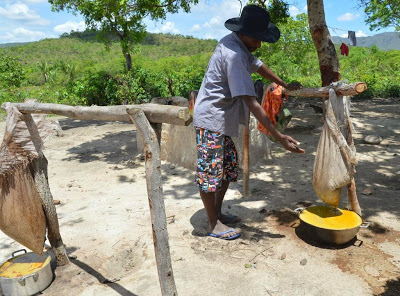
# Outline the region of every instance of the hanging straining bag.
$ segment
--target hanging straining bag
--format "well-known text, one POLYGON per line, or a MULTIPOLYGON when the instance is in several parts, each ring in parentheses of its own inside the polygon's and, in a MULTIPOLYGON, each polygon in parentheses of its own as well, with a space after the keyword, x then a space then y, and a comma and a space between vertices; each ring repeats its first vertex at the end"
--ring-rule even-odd
POLYGON ((355 173, 356 155, 356 150, 351 135, 352 125, 349 115, 348 104, 344 101, 348 98, 335 95, 334 89, 330 89, 329 94, 329 99, 325 101, 327 109, 325 121, 322 133, 318 144, 315 161, 313 169, 313 186, 317 196, 330 205, 337 207, 340 201, 341 195, 341 188, 350 183, 355 173), (336 115, 340 114, 344 114, 343 120, 338 120, 336 115), (351 133, 346 133, 347 128, 351 133), (350 135, 346 139, 344 135, 350 135))

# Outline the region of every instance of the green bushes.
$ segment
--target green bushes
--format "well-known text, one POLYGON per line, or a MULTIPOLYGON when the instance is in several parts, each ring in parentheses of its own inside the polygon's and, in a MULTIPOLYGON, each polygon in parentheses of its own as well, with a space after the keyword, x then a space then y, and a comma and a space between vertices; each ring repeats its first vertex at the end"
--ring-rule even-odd
POLYGON ((18 62, 17 58, 10 56, 0 52, 0 87, 19 87, 24 79, 25 78, 25 74, 21 64, 18 62))
MULTIPOLYGON (((209 60, 216 44, 216 40, 200 40, 190 37, 156 34, 152 34, 132 57, 132 71, 125 71, 124 61, 118 44, 111 44, 109 52, 99 43, 82 41, 76 38, 49 39, 11 48, 0 48, 0 104, 5 101, 21 102, 28 98, 35 99, 44 103, 58 103, 72 105, 103 105, 148 103, 154 97, 180 96, 188 98, 190 91, 199 89, 209 60)), ((306 87, 319 87, 321 83, 317 54, 309 33, 307 20, 304 15, 299 15, 296 20, 292 19, 280 26, 282 37, 276 44, 265 43, 255 54, 288 83, 295 80, 300 82, 306 87)), ((342 79, 348 82, 365 81, 369 89, 359 96, 400 97, 400 51, 382 51, 375 47, 369 48, 351 47, 349 56, 339 55, 340 66, 342 79)), ((258 79, 259 75, 254 75, 254 79, 258 79)))

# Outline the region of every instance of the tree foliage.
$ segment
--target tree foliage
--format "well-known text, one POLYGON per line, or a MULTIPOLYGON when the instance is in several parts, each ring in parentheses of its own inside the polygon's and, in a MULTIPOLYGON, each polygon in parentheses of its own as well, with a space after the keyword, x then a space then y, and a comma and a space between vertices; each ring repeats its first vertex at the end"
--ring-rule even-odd
POLYGON ((282 24, 286 23, 290 16, 289 11, 289 4, 286 2, 282 0, 252 0, 248 2, 250 3, 248 4, 254 4, 264 8, 268 10, 270 14, 271 18, 271 21, 275 24, 282 24))
POLYGON ((370 30, 380 29, 388 27, 393 26, 395 27, 396 31, 400 31, 400 0, 358 0, 360 6, 364 8, 364 11, 367 16, 365 22, 370 25, 370 30))
POLYGON ((89 29, 94 29, 98 30, 98 36, 108 47, 111 44, 110 33, 115 35, 119 39, 122 51, 126 61, 126 66, 127 70, 131 70, 131 54, 135 46, 142 40, 146 33, 143 19, 148 16, 152 19, 165 19, 167 13, 176 13, 180 8, 186 12, 190 12, 190 4, 196 4, 199 0, 49 0, 53 10, 58 11, 64 10, 71 11, 76 14, 79 13, 83 15, 86 24, 89 29))
POLYGON ((0 86, 7 87, 19 87, 21 84, 25 76, 25 74, 21 64, 18 62, 17 58, 5 54, 0 52, 0 86))

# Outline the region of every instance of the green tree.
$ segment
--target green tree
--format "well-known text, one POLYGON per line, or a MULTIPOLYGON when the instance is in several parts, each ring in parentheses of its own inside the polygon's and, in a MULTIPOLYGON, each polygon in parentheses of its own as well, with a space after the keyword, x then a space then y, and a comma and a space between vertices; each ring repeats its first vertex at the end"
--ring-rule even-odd
POLYGON ((165 19, 167 13, 177 13, 179 9, 183 9, 186 13, 190 11, 190 4, 197 4, 199 0, 49 0, 53 10, 58 11, 67 10, 76 14, 78 13, 82 14, 89 29, 98 29, 100 39, 109 47, 111 41, 110 34, 117 36, 120 42, 122 51, 126 61, 126 68, 129 72, 132 68, 131 54, 136 44, 139 44, 146 34, 143 19, 148 16, 152 19, 165 19))
POLYGON ((47 62, 41 61, 42 62, 37 62, 37 65, 39 69, 44 80, 44 83, 50 82, 54 82, 56 74, 56 70, 55 67, 50 66, 47 62))
POLYGON ((25 74, 21 64, 18 62, 17 58, 1 53, 0 54, 0 86, 7 87, 16 86, 14 87, 19 87, 24 79, 25 78, 25 74))
POLYGON ((248 2, 250 3, 248 4, 254 4, 262 7, 268 10, 270 14, 271 18, 271 21, 276 24, 281 24, 286 22, 290 16, 289 11, 289 4, 282 0, 252 0, 248 2))
POLYGON ((358 0, 359 5, 364 8, 364 11, 367 16, 365 22, 370 25, 370 30, 379 29, 391 26, 394 26, 396 31, 400 31, 400 0, 358 0))

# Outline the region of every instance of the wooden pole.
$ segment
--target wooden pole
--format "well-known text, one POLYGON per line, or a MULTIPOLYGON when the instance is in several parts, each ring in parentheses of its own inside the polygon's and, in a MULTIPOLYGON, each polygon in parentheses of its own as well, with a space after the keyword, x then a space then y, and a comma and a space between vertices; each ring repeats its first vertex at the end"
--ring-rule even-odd
POLYGON ((244 127, 244 135, 243 154, 243 179, 244 177, 243 184, 243 188, 244 194, 247 198, 248 197, 250 196, 249 179, 249 129, 248 127, 244 127))
POLYGON ((32 161, 31 165, 34 167, 34 179, 38 190, 42 205, 46 218, 47 227, 48 231, 47 235, 58 266, 62 266, 67 264, 70 262, 61 236, 59 227, 58 218, 52 195, 48 183, 47 160, 43 153, 40 153, 39 158, 32 161))
POLYGON ((325 98, 329 97, 329 89, 333 88, 335 92, 338 96, 344 96, 357 95, 363 92, 368 88, 365 82, 356 82, 358 83, 348 84, 330 85, 317 88, 304 88, 293 91, 290 91, 284 88, 284 94, 286 95, 300 97, 325 97, 325 98))
POLYGON ((33 170, 33 175, 36 187, 39 193, 39 196, 41 200, 43 209, 45 215, 48 232, 48 238, 56 259, 57 265, 60 266, 66 265, 70 262, 60 233, 57 213, 52 194, 51 193, 48 181, 48 169, 47 171, 48 162, 41 149, 42 143, 39 142, 40 136, 36 125, 31 115, 27 114, 23 117, 25 122, 33 143, 37 150, 39 157, 33 160, 30 164, 30 166, 33 170))
MULTIPOLYGON (((245 125, 244 129, 243 156, 243 188, 244 196, 249 197, 250 195, 249 174, 249 144, 250 140, 249 131, 249 123, 247 127, 245 125)), ((250 111, 248 115, 249 117, 249 122, 250 120, 250 111)))
POLYGON ((158 136, 160 132, 161 125, 153 125, 156 129, 155 131, 147 119, 145 114, 142 110, 132 108, 129 115, 135 125, 138 132, 142 138, 144 145, 146 179, 153 234, 153 240, 156 260, 162 295, 177 295, 177 292, 174 280, 168 238, 167 225, 163 195, 161 171, 160 148, 158 136))

